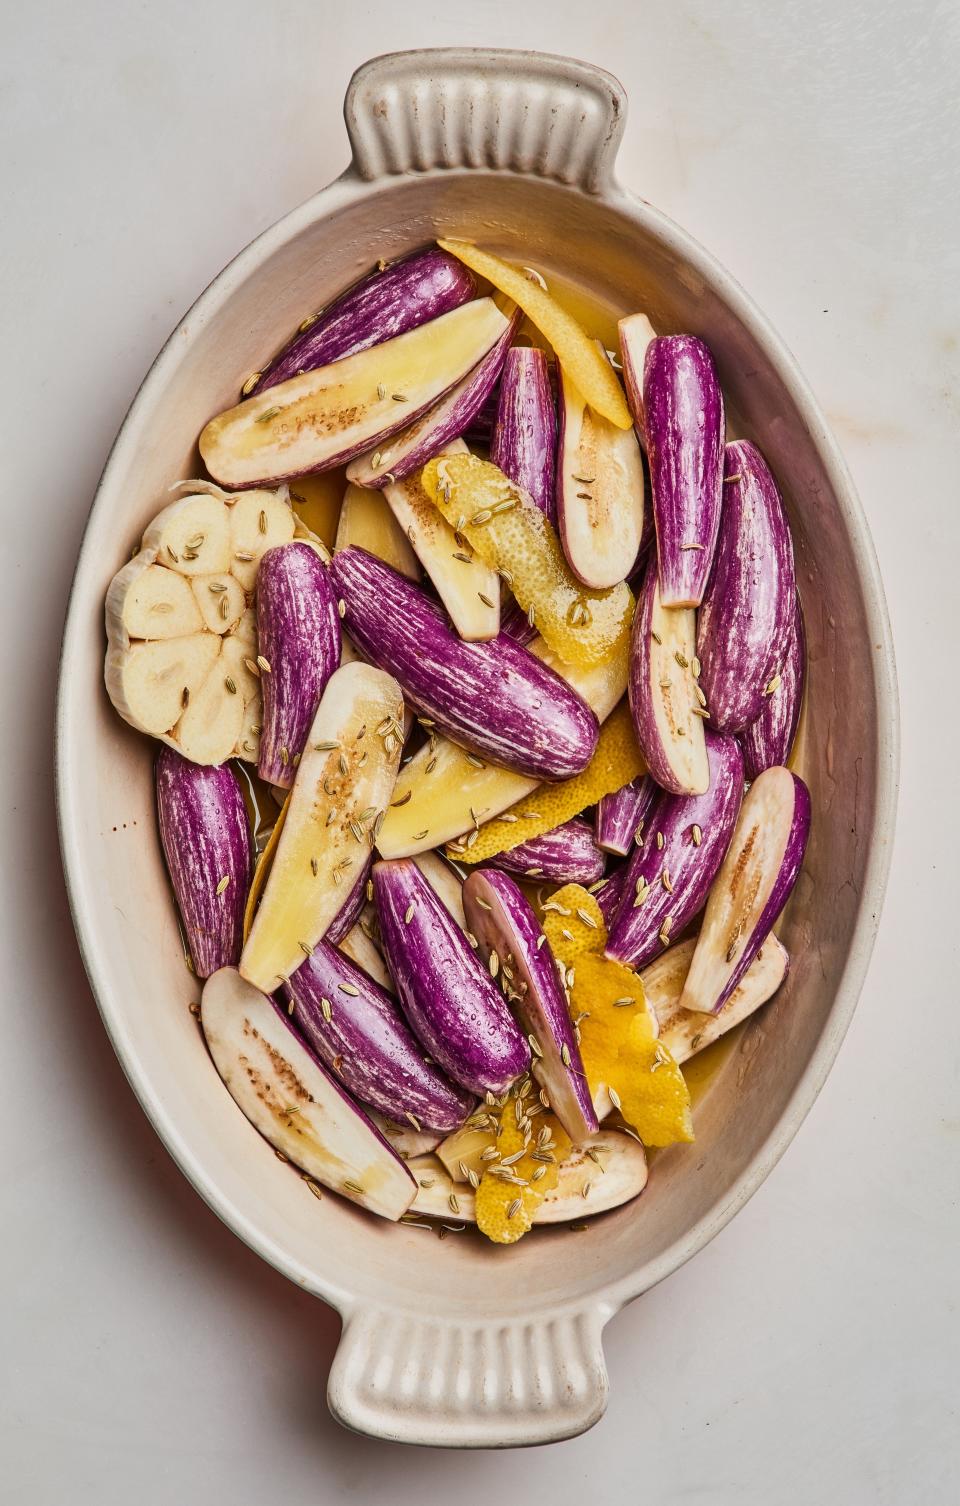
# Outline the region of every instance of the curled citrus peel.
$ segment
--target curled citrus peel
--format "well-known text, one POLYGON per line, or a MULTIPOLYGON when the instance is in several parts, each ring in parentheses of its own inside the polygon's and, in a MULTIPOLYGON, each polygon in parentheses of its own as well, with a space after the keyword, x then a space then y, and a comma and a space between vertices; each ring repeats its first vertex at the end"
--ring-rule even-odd
POLYGON ((470 243, 459 240, 439 240, 438 245, 488 281, 516 303, 551 345, 561 366, 571 377, 591 407, 619 428, 626 430, 632 427, 633 420, 621 387, 608 363, 580 325, 557 301, 540 281, 536 281, 529 273, 470 243))
POLYGON ((568 664, 584 667, 605 663, 619 653, 629 634, 635 603, 626 582, 599 591, 584 585, 571 572, 555 529, 529 494, 512 482, 494 465, 468 453, 434 458, 422 470, 422 486, 449 524, 466 540, 484 563, 503 574, 519 605, 529 614, 546 643, 568 664))
POLYGON ((679 1067, 664 1045, 656 1039, 641 980, 631 969, 602 955, 607 932, 597 900, 579 885, 568 885, 558 891, 544 904, 543 928, 555 956, 565 970, 572 1010, 578 1025, 582 1061, 592 1090, 606 1085, 612 1101, 646 1146, 656 1147, 693 1140, 689 1092, 679 1067))
POLYGON ((500 814, 481 824, 475 838, 468 832, 464 838, 447 846, 448 855, 461 862, 477 864, 554 829, 597 802, 603 795, 612 793, 645 772, 645 763, 636 742, 628 707, 624 701, 601 726, 597 747, 590 762, 582 773, 559 783, 540 786, 500 814))
POLYGON ((485 1161, 475 1203, 477 1226, 491 1241, 501 1244, 513 1244, 531 1228, 535 1214, 548 1192, 557 1188, 558 1165, 571 1150, 571 1142, 552 1114, 540 1111, 531 1119, 525 1111, 540 1105, 534 1086, 526 1079, 521 1083, 519 1092, 511 1094, 501 1108, 497 1133, 489 1139, 499 1156, 485 1161))

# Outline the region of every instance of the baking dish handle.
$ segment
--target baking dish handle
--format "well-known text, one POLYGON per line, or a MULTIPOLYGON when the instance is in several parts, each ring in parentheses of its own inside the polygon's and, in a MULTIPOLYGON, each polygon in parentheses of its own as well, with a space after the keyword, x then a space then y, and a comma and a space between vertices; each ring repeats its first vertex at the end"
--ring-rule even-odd
POLYGON ((472 1323, 364 1307, 348 1315, 329 1377, 327 1402, 335 1418, 354 1431, 397 1442, 448 1447, 487 1447, 541 1444, 580 1434, 598 1420, 605 1409, 609 1386, 600 1335, 613 1309, 596 1305, 540 1316, 472 1323))
POLYGON ((393 53, 372 59, 355 72, 345 95, 344 114, 353 154, 352 170, 364 180, 442 169, 496 171, 541 176, 597 194, 612 180, 615 158, 625 125, 626 97, 620 82, 603 70, 584 62, 533 52, 492 49, 450 48, 393 53))

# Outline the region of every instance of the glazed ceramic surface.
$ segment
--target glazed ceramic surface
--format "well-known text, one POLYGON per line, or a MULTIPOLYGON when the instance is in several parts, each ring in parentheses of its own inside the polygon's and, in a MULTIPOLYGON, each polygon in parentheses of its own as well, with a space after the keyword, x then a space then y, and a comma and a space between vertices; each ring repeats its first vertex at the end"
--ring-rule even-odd
POLYGON ((874 554, 851 482, 821 415, 789 355, 741 289, 684 233, 618 185, 613 166, 625 119, 625 96, 614 78, 582 63, 530 53, 447 50, 376 58, 355 74, 344 106, 354 159, 346 175, 257 239, 210 286, 171 337, 143 384, 114 446, 90 516, 71 598, 63 651, 57 733, 60 831, 73 912, 88 972, 110 1037, 145 1111, 192 1184, 238 1235, 292 1280, 336 1307, 345 1322, 327 1393, 333 1413, 349 1426, 390 1439, 463 1446, 537 1443, 578 1433, 601 1416, 607 1393, 601 1330, 619 1308, 676 1268, 719 1230, 759 1185, 794 1134, 822 1084, 851 1016, 874 938, 890 854, 896 797, 897 707, 892 648, 874 554), (506 1251, 469 1234, 437 1239, 369 1217, 331 1195, 317 1203, 240 1114, 213 1071, 188 1003, 197 991, 185 968, 153 821, 152 746, 114 716, 102 686, 102 600, 108 581, 176 480, 199 473, 195 439, 205 420, 234 401, 238 386, 304 317, 382 257, 390 259, 441 234, 472 238, 578 286, 613 313, 647 310, 658 332, 695 330, 716 353, 732 431, 758 443, 782 484, 791 517, 809 644, 809 689, 797 765, 813 792, 814 826, 803 873, 780 930, 793 962, 777 998, 750 1023, 696 1110, 697 1144, 658 1154, 641 1201, 603 1217, 586 1233, 543 1229, 506 1251))

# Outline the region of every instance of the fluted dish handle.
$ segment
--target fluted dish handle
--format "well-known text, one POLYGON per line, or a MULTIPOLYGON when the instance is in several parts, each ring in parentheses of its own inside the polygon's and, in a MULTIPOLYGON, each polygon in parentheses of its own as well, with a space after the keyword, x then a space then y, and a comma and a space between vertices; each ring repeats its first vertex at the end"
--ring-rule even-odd
POLYGON ((626 116, 626 96, 620 83, 604 70, 577 60, 518 50, 454 48, 401 52, 373 58, 352 75, 343 110, 353 155, 353 169, 364 181, 440 169, 493 171, 537 175, 598 195, 610 183, 626 116))
POLYGON ((328 1382, 328 1404, 336 1419, 357 1432, 394 1441, 448 1447, 516 1446, 551 1442, 582 1433, 601 1417, 607 1403, 608 1383, 600 1333, 612 1312, 598 1305, 529 1318, 466 1322, 364 1307, 347 1316, 328 1382))

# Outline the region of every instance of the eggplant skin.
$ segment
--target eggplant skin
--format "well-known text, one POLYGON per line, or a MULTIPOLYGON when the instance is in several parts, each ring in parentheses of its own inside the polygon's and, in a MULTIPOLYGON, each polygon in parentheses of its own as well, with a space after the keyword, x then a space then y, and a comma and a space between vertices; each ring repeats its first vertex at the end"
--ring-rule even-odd
POLYGON ((768 686, 781 669, 789 643, 796 602, 793 544, 778 487, 762 455, 750 441, 734 441, 726 446, 724 458, 724 502, 712 572, 698 615, 697 651, 701 666, 700 685, 707 699, 711 725, 720 732, 741 732, 760 716, 768 686))
POLYGON ((539 1048, 533 1070, 549 1097, 550 1105, 573 1142, 578 1144, 597 1130, 598 1125, 574 1027, 560 979, 559 968, 549 946, 539 946, 543 933, 531 906, 511 876, 491 869, 479 869, 469 876, 463 886, 463 902, 468 923, 479 942, 480 956, 489 964, 496 952, 498 976, 508 981, 508 997, 524 1029, 536 1040, 539 1048))
POLYGON ((472 1093, 502 1093, 530 1064, 530 1049, 492 978, 471 949, 465 935, 435 894, 412 859, 376 862, 373 869, 374 891, 384 953, 409 1025, 427 1052, 451 1079, 472 1093))
POLYGON ((715 364, 708 346, 695 335, 681 334, 654 338, 646 350, 643 381, 643 405, 658 553, 661 600, 665 607, 700 606, 710 572, 720 523, 723 486, 724 406, 715 364))
POLYGON ((806 639, 802 612, 798 597, 784 659, 779 669, 780 682, 774 691, 764 697, 760 714, 741 735, 747 779, 753 781, 767 768, 788 763, 800 719, 806 673, 806 639))
POLYGON ((264 781, 289 789, 323 690, 340 662, 342 646, 340 620, 329 574, 314 546, 298 540, 266 551, 260 564, 257 580, 257 626, 259 651, 271 668, 260 675, 263 717, 257 773, 264 781))
POLYGON ((381 270, 373 270, 332 302, 305 329, 301 329, 264 370, 249 395, 263 391, 301 373, 326 365, 386 341, 459 306, 475 296, 476 284, 472 272, 450 254, 435 246, 417 251, 381 270))
POLYGON ((505 872, 563 884, 570 883, 589 885, 602 879, 607 859, 596 843, 590 823, 579 817, 575 817, 556 828, 504 852, 490 860, 491 866, 505 872))
POLYGON ((642 775, 611 794, 603 796, 598 803, 595 818, 596 840, 598 846, 605 851, 626 857, 633 849, 637 833, 642 826, 658 793, 658 787, 650 775, 642 775))
POLYGON ((507 352, 500 380, 498 403, 490 440, 490 460, 511 480, 528 492, 552 524, 556 522, 555 476, 557 441, 557 416, 546 355, 541 349, 533 347, 514 347, 507 352))
POLYGON ((706 740, 710 779, 709 789, 701 796, 676 796, 662 791, 656 798, 644 824, 643 835, 627 866, 621 900, 609 931, 606 955, 633 967, 642 967, 660 953, 702 907, 727 852, 743 799, 743 756, 737 739, 706 731, 706 740))
POLYGON ((240 785, 229 765, 211 766, 194 764, 169 747, 161 747, 155 763, 156 800, 160 841, 187 939, 194 972, 203 980, 225 966, 237 966, 243 943, 243 919, 252 871, 250 834, 247 813, 240 785))
POLYGON ((502 766, 538 780, 561 780, 583 771, 595 750, 600 728, 594 712, 558 675, 505 633, 490 641, 461 641, 443 611, 401 575, 364 550, 352 546, 334 557, 330 569, 344 605, 346 629, 364 657, 396 677, 406 701, 457 744, 502 766))
POLYGON ((361 969, 333 947, 321 941, 284 987, 284 996, 293 1003, 293 1021, 311 1048, 360 1102, 399 1123, 415 1121, 418 1127, 447 1134, 460 1126, 475 1104, 475 1097, 449 1082, 436 1068, 428 1065, 395 1000, 361 969))

